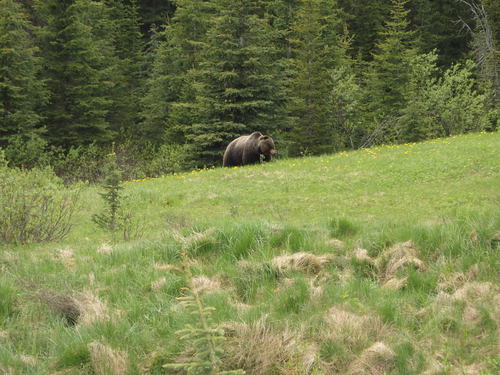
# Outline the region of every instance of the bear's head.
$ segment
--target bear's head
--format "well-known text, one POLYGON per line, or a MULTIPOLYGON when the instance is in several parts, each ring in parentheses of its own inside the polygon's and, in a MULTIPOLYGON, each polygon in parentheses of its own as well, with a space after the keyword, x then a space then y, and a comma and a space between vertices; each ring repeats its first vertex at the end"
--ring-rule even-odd
POLYGON ((277 153, 274 143, 271 137, 264 135, 263 135, 259 137, 259 139, 258 146, 260 154, 264 155, 266 159, 270 159, 271 157, 277 153))

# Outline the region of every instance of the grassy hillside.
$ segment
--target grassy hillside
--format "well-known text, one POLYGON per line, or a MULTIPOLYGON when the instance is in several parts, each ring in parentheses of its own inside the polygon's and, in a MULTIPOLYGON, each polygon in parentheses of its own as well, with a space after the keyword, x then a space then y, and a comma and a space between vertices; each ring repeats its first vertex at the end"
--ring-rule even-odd
POLYGON ((498 210, 500 134, 479 134, 302 159, 277 160, 269 164, 239 168, 204 170, 124 184, 129 206, 138 222, 139 236, 126 242, 97 228, 90 217, 102 209, 99 187, 85 186, 72 232, 61 242, 18 246, 4 245, 0 252, 0 374, 183 374, 185 370, 164 368, 163 364, 188 361, 198 354, 193 344, 179 339, 175 332, 201 320, 176 298, 183 296, 201 296, 204 305, 216 308, 210 316, 224 331, 224 340, 219 342, 222 369, 243 369, 249 374, 494 374, 500 369, 498 350, 500 315, 499 272, 500 214, 498 210))

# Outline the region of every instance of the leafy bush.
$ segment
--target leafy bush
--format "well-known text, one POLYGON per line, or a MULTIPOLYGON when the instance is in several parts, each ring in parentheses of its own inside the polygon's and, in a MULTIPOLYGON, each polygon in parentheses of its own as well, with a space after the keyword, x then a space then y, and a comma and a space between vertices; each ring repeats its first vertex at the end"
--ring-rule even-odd
POLYGON ((63 179, 65 183, 69 184, 79 181, 88 181, 94 183, 100 181, 103 177, 102 167, 105 154, 105 150, 94 143, 87 146, 72 147, 68 150, 57 149, 53 149, 52 161, 51 163, 56 174, 63 179))
POLYGON ((154 155, 149 168, 151 174, 156 176, 183 171, 189 163, 189 155, 190 153, 188 145, 171 145, 165 144, 160 146, 154 155))
POLYGON ((50 154, 46 152, 47 142, 41 136, 36 133, 32 133, 28 135, 15 135, 9 138, 9 142, 5 150, 5 156, 10 166, 13 167, 32 168, 38 166, 45 166, 49 164, 50 154))
POLYGON ((79 193, 78 189, 72 189, 66 188, 50 168, 24 170, 13 168, 8 168, 0 161, 0 214, 0 242, 7 243, 24 243, 57 240, 66 236, 71 228, 71 220, 75 209, 79 193))
POLYGON ((431 138, 453 135, 484 128, 482 121, 486 120, 484 103, 486 99, 485 95, 477 93, 474 88, 475 83, 473 75, 474 64, 469 60, 463 65, 457 64, 446 70, 440 79, 436 78, 437 69, 436 64, 437 56, 434 52, 420 56, 412 62, 412 75, 406 95, 407 105, 398 121, 403 135, 404 140, 415 141, 431 138))

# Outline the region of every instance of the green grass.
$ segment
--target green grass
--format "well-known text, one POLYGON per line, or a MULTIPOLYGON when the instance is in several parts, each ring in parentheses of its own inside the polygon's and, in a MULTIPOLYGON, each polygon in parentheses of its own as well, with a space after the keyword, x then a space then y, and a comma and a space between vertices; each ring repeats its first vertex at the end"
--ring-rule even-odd
POLYGON ((434 367, 439 374, 454 374, 476 365, 485 375, 498 371, 498 307, 500 214, 498 210, 500 133, 478 134, 308 158, 279 160, 269 164, 239 168, 203 170, 124 184, 129 205, 141 225, 141 238, 113 243, 110 234, 97 228, 90 218, 102 208, 97 186, 85 186, 72 231, 60 242, 17 246, 4 244, 0 252, 0 374, 100 374, 90 344, 97 341, 126 356, 130 374, 168 374, 161 365, 189 355, 188 346, 174 333, 194 321, 177 302, 188 283, 182 264, 182 253, 190 256, 192 277, 212 279, 213 285, 205 285, 205 305, 214 307, 213 320, 225 327, 237 324, 234 332, 228 329, 223 366, 230 368, 244 367, 249 374, 345 374, 369 346, 381 341, 394 352, 384 371, 391 374, 419 374, 434 367), (394 277, 407 279, 402 289, 385 288, 383 257, 391 246, 411 239, 422 269, 409 264, 397 269, 394 277), (43 298, 44 290, 75 296, 91 308, 96 319, 69 326, 58 310, 43 298), (330 255, 331 262, 314 269, 276 269, 275 256, 303 252, 320 257, 330 255), (472 285, 479 285, 484 291, 465 293, 465 298, 443 298, 472 285), (350 324, 338 317, 333 327, 327 318, 332 308, 343 312, 350 324), (364 248, 371 261, 356 259, 354 249, 364 248), (302 366, 304 352, 313 358, 309 373, 302 366))

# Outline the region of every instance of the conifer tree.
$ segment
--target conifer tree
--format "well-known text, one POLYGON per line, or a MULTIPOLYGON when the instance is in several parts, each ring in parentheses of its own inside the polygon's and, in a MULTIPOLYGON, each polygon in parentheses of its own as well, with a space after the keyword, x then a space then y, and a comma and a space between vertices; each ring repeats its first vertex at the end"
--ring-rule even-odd
POLYGON ((40 42, 46 69, 46 76, 51 95, 51 104, 47 113, 47 137, 51 143, 67 146, 109 141, 112 137, 107 117, 112 101, 113 82, 111 74, 113 70, 113 48, 109 38, 111 31, 106 15, 106 4, 90 0, 63 1, 59 0, 39 0, 36 4, 44 22, 40 34, 40 42))
POLYGON ((175 15, 166 28, 155 36, 160 41, 154 53, 150 76, 146 84, 146 94, 142 102, 143 106, 143 126, 142 133, 149 139, 158 141, 163 139, 169 142, 181 144, 185 142, 186 124, 190 124, 193 120, 191 116, 197 112, 192 110, 191 106, 194 105, 192 72, 199 67, 209 20, 214 13, 211 1, 180 0, 176 2, 177 8, 175 15))
POLYGON ((356 57, 363 61, 371 61, 373 50, 377 41, 377 33, 382 31, 384 22, 389 15, 390 0, 338 0, 338 5, 344 12, 344 18, 348 25, 349 32, 354 36, 351 49, 352 57, 356 57))
POLYGON ((14 135, 28 136, 38 129, 41 118, 41 107, 47 100, 47 93, 42 82, 39 78, 41 64, 37 54, 37 49, 32 38, 32 28, 26 17, 20 4, 14 0, 1 0, 0 5, 0 145, 5 143, 14 135))
POLYGON ((341 38, 342 22, 335 0, 303 0, 297 12, 296 20, 292 25, 292 44, 294 57, 291 63, 291 79, 290 84, 292 95, 292 99, 289 109, 293 117, 293 125, 290 139, 292 143, 290 152, 296 155, 300 153, 316 153, 331 151, 333 130, 327 114, 329 106, 329 96, 331 89, 331 74, 333 69, 347 62, 346 52, 348 47, 348 38, 341 38))
POLYGON ((261 10, 259 1, 229 0, 214 0, 218 15, 213 18, 207 34, 206 46, 200 66, 195 73, 195 105, 198 110, 201 121, 190 125, 186 134, 186 139, 197 147, 196 156, 202 164, 211 164, 220 162, 224 148, 230 140, 237 136, 257 131, 271 134, 285 128, 287 119, 284 113, 285 93, 277 63, 273 32, 265 20, 258 15, 261 10))
MULTIPOLYGON (((380 39, 376 46, 377 50, 373 55, 373 60, 367 75, 369 104, 368 111, 372 120, 383 122, 388 118, 397 114, 404 106, 404 93, 407 88, 410 77, 410 62, 417 54, 414 44, 414 33, 408 29, 409 23, 407 17, 409 12, 405 7, 408 0, 391 0, 392 4, 390 19, 385 24, 384 30, 379 34, 380 39)), ((386 134, 393 133, 395 129, 387 129, 386 134)), ((396 136, 392 134, 388 137, 396 136)))
POLYGON ((107 116, 111 128, 121 136, 128 136, 137 134, 137 125, 140 113, 139 103, 143 93, 144 62, 143 51, 144 45, 140 31, 141 23, 138 10, 138 0, 105 0, 108 9, 107 16, 112 32, 111 37, 114 50, 113 77, 114 87, 112 93, 113 104, 107 116))
POLYGON ((282 58, 288 59, 292 57, 292 48, 291 41, 292 23, 295 21, 297 9, 302 0, 270 0, 266 6, 267 16, 271 26, 276 33, 277 38, 276 43, 279 49, 279 53, 282 58))

